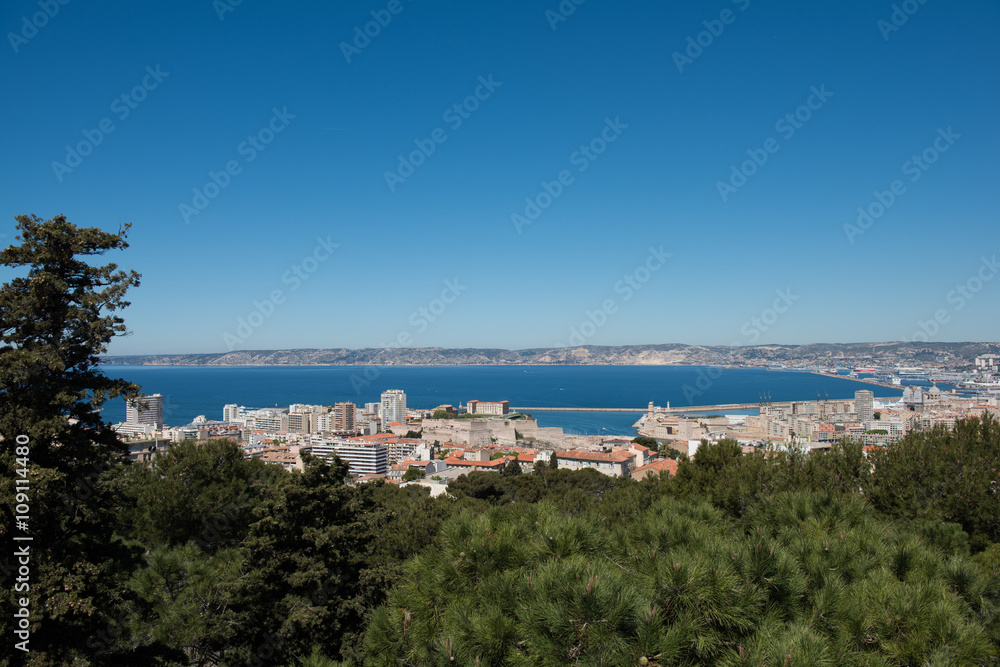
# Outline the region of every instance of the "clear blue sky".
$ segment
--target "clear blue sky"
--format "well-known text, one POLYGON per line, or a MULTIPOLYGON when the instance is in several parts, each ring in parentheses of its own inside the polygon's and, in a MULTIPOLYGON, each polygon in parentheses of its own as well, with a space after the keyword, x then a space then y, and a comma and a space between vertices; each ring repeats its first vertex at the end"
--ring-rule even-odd
POLYGON ((1000 295, 998 268, 982 262, 1000 252, 997 188, 1000 8, 988 1, 912 0, 893 26, 893 2, 766 3, 756 0, 669 3, 585 1, 562 21, 557 1, 484 3, 422 0, 276 3, 245 0, 236 6, 205 0, 153 4, 70 1, 44 17, 38 1, 12 0, 1 9, 4 107, 0 242, 13 242, 15 214, 65 215, 78 225, 113 229, 131 220, 130 249, 112 258, 144 275, 124 316, 134 335, 114 342, 111 353, 173 353, 307 347, 431 346, 524 348, 569 344, 840 342, 908 339, 937 314, 941 320, 930 340, 996 340, 1000 295), (844 229, 896 181, 899 195, 867 228, 844 229), (512 222, 543 189, 542 180, 559 195, 529 224, 512 222), (194 197, 231 161, 234 173, 210 201, 194 197), (419 143, 435 148, 412 173, 398 165, 419 143), (751 157, 768 157, 743 183, 730 172, 751 157), (78 163, 66 151, 89 139, 101 139, 78 163), (377 36, 344 50, 374 17, 388 24, 367 26, 377 36), (461 287, 451 303, 434 302, 455 278, 461 287), (775 314, 776 289, 794 297, 775 314), (934 164, 906 164, 926 149, 934 164), (277 289, 281 298, 272 311, 264 301, 277 289), (775 124, 796 111, 807 121, 775 124), (601 155, 576 152, 592 142, 601 155), (720 180, 740 185, 720 194, 720 180))

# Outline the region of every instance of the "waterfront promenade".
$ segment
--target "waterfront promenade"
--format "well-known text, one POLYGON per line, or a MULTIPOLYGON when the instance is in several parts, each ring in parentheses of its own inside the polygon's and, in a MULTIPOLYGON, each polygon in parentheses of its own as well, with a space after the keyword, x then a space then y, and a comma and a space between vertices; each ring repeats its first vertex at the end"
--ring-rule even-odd
MULTIPOLYGON (((694 406, 672 407, 664 408, 656 407, 656 413, 677 414, 692 412, 708 412, 721 413, 725 411, 758 409, 762 406, 758 401, 754 403, 738 403, 694 406)), ((511 411, 524 412, 543 412, 547 411, 560 412, 629 412, 644 413, 648 412, 648 408, 588 408, 566 407, 512 407, 511 411)), ((772 406, 790 408, 792 402, 771 402, 772 406)), ((832 400, 829 402, 841 402, 838 400, 832 400)), ((854 399, 842 399, 846 401, 854 399)))

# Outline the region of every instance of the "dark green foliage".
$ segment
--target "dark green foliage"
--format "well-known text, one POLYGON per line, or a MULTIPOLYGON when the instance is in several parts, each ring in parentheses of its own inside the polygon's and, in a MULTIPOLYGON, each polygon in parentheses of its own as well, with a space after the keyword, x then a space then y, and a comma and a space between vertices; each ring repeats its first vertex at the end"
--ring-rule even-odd
POLYGON ((425 471, 418 468, 409 468, 403 475, 402 479, 407 482, 412 481, 423 478, 426 474, 425 471))
POLYGON ((496 472, 472 471, 459 477, 451 482, 448 487, 448 492, 458 498, 467 497, 494 503, 509 502, 505 481, 496 472))
POLYGON ((861 492, 870 482, 871 466, 863 447, 860 443, 847 442, 835 445, 828 451, 815 451, 804 457, 795 455, 789 456, 782 456, 777 459, 783 464, 780 469, 782 480, 781 485, 787 488, 801 488, 819 491, 827 491, 844 495, 853 495, 861 492))
POLYGON ((890 516, 901 519, 913 517, 959 524, 968 533, 972 549, 977 552, 1000 540, 1000 494, 997 490, 1000 478, 1000 424, 988 415, 981 419, 960 420, 952 432, 940 427, 928 432, 910 435, 894 446, 871 452, 870 461, 874 468, 871 484, 866 488, 867 494, 876 507, 890 516))
POLYGON ((512 459, 505 464, 501 473, 501 477, 515 477, 523 473, 520 463, 516 459, 512 459))
MULTIPOLYGON (((18 243, 0 251, 0 265, 13 269, 16 276, 0 288, 0 432, 3 441, 0 460, 2 522, 5 533, 14 527, 14 481, 18 465, 14 449, 16 436, 28 436, 30 451, 27 464, 30 497, 31 571, 31 664, 67 664, 88 652, 87 637, 113 620, 112 609, 122 597, 122 583, 142 552, 116 535, 117 514, 123 503, 119 489, 109 477, 124 459, 125 449, 111 428, 101 420, 98 407, 111 397, 135 395, 139 387, 106 377, 96 366, 112 337, 126 333, 123 321, 114 313, 128 305, 124 293, 140 279, 136 272, 119 271, 116 265, 90 266, 85 258, 128 247, 124 239, 127 225, 116 235, 93 228, 78 228, 60 215, 47 222, 35 216, 17 216, 18 243)), ((4 611, 0 628, 12 652, 14 595, 12 570, 4 566, 0 602, 4 611)), ((12 548, 2 558, 8 565, 12 548)))
POLYGON ((171 446, 165 455, 157 458, 152 467, 134 467, 130 482, 134 487, 136 507, 132 521, 134 536, 147 544, 175 546, 193 539, 206 551, 238 545, 246 535, 253 518, 253 510, 268 496, 274 492, 273 486, 284 477, 278 467, 266 465, 257 459, 246 459, 242 450, 230 440, 188 441, 171 446))
POLYGON ((96 367, 111 338, 127 333, 122 319, 112 313, 129 305, 124 296, 129 287, 139 284, 139 273, 122 271, 113 263, 96 268, 77 258, 129 247, 124 239, 130 225, 126 225, 117 236, 94 228, 78 228, 60 215, 47 222, 35 216, 17 216, 20 245, 13 245, 0 252, 0 266, 29 268, 27 275, 13 279, 0 289, 0 424, 0 432, 11 441, 17 433, 31 437, 33 465, 73 472, 89 464, 105 462, 124 451, 116 436, 96 411, 107 399, 122 395, 136 395, 139 387, 121 380, 109 379, 96 367))
POLYGON ((550 503, 502 506, 483 513, 464 513, 444 524, 434 548, 409 563, 406 580, 373 617, 367 633, 368 665, 478 664, 597 665, 759 665, 978 664, 997 650, 986 629, 997 617, 997 600, 988 596, 994 581, 970 560, 956 556, 946 558, 915 535, 900 531, 876 516, 861 498, 844 501, 828 493, 778 493, 751 506, 742 520, 742 529, 706 503, 660 500, 630 520, 613 526, 569 515, 550 503))
POLYGON ((460 499, 466 498, 485 501, 491 504, 504 504, 516 502, 538 502, 544 499, 550 499, 575 512, 584 512, 614 490, 632 484, 631 480, 611 478, 591 469, 572 471, 563 469, 553 470, 546 466, 542 475, 498 474, 494 472, 474 471, 461 476, 449 484, 448 492, 460 499))
POLYGON ((717 443, 703 442, 692 459, 681 461, 672 487, 677 498, 694 497, 705 498, 734 517, 742 516, 748 506, 761 495, 771 492, 777 485, 778 467, 761 452, 743 455, 740 446, 734 441, 724 440, 717 443))
POLYGON ((132 643, 147 647, 147 652, 163 646, 183 652, 184 658, 179 664, 224 664, 229 648, 238 641, 238 625, 241 618, 233 607, 239 585, 242 556, 236 549, 225 549, 208 556, 192 541, 182 546, 162 547, 147 553, 145 566, 134 574, 128 585, 135 601, 122 609, 130 614, 129 633, 108 654, 124 661, 132 643))
POLYGON ((361 631, 364 608, 361 603, 360 576, 369 550, 370 524, 364 520, 358 495, 342 484, 346 466, 338 461, 333 467, 313 457, 306 457, 306 469, 275 489, 254 511, 256 522, 251 525, 241 549, 244 555, 236 606, 246 613, 244 632, 237 657, 247 661, 257 648, 276 643, 275 654, 283 661, 291 652, 308 654, 314 646, 320 646, 327 655, 339 655, 351 641, 351 636, 361 631))

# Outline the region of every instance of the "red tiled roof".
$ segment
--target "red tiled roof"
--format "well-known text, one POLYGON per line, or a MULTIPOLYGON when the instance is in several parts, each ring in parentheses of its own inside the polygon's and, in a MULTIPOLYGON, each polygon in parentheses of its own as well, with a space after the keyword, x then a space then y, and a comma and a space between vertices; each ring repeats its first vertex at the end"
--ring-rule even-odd
POLYGON ((633 471, 633 475, 639 472, 647 470, 652 471, 665 471, 672 475, 676 475, 679 462, 673 459, 657 459, 652 462, 642 466, 633 471))
POLYGON ((473 467, 492 468, 504 465, 508 459, 512 459, 514 457, 506 457, 489 461, 475 461, 452 458, 445 459, 445 463, 450 467, 453 466, 460 467, 464 466, 469 467, 473 467))

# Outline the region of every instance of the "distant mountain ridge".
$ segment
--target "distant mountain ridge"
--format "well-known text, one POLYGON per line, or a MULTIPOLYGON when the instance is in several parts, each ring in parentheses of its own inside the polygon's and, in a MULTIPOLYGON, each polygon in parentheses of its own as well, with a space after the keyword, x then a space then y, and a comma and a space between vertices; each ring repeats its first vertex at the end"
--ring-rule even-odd
POLYGON ((518 350, 491 348, 399 348, 254 350, 199 354, 145 355, 122 355, 106 357, 103 364, 212 366, 396 365, 424 366, 479 365, 739 365, 762 366, 781 364, 835 365, 839 361, 848 362, 934 364, 943 363, 958 366, 973 363, 976 356, 989 353, 1000 354, 1000 343, 953 343, 890 342, 884 343, 724 346, 704 346, 677 344, 606 346, 589 345, 565 348, 533 348, 518 350))

